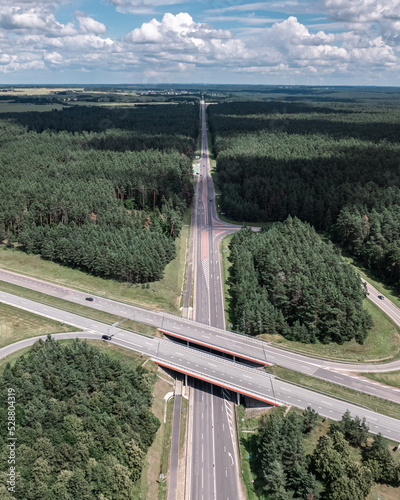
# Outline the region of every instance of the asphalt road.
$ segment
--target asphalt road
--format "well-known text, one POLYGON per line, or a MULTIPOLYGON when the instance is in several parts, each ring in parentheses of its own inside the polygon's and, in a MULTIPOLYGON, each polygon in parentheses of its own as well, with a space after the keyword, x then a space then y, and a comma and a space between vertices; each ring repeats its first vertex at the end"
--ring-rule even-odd
MULTIPOLYGON (((340 363, 317 359, 277 348, 256 339, 206 325, 168 314, 144 309, 96 296, 92 303, 85 300, 88 294, 6 271, 0 269, 0 280, 9 282, 76 303, 111 313, 119 316, 155 326, 171 332, 181 337, 215 347, 222 350, 257 360, 261 363, 269 362, 349 387, 380 397, 399 402, 399 392, 392 388, 374 383, 368 380, 355 377, 352 372, 386 372, 400 369, 400 360, 384 364, 370 364, 340 363)), ((387 299, 383 301, 376 298, 378 306, 384 304, 393 315, 400 313, 398 308, 387 299)), ((377 293, 372 288, 370 292, 371 301, 377 293)))
MULTIPOLYGON (((100 339, 102 334, 113 334, 112 343, 140 352, 150 357, 159 364, 207 381, 263 399, 280 404, 288 404, 302 408, 312 405, 321 415, 334 419, 339 419, 348 408, 352 415, 357 415, 361 418, 365 417, 372 433, 381 432, 384 436, 395 441, 400 441, 400 421, 312 391, 295 386, 270 376, 262 370, 240 365, 225 359, 190 348, 174 344, 166 340, 134 334, 115 327, 110 329, 108 325, 2 292, 0 292, 0 301, 60 321, 74 325, 85 330, 79 333, 65 333, 54 335, 55 338, 81 338, 100 339)), ((233 464, 228 452, 223 454, 220 448, 214 448, 217 460, 210 463, 224 463, 217 475, 208 475, 210 461, 205 462, 204 477, 210 477, 219 482, 233 464), (226 455, 229 460, 225 461, 226 455)), ((196 417, 215 429, 215 421, 222 416, 212 399, 206 397, 207 391, 202 391, 206 400, 207 414, 195 413, 196 417)), ((0 357, 2 358, 34 342, 37 339, 28 339, 0 349, 0 357)), ((225 433, 221 443, 228 451, 229 441, 224 427, 229 425, 228 416, 225 410, 226 417, 221 422, 221 430, 225 433)), ((212 440, 206 446, 208 455, 213 452, 212 440)), ((218 393, 218 397, 225 406, 224 398, 218 393)))
MULTIPOLYGON (((191 500, 238 500, 240 496, 238 467, 235 450, 235 438, 228 423, 233 414, 232 403, 218 394, 219 390, 210 384, 195 382, 194 390, 192 432, 191 465, 192 463, 190 496, 191 500)), ((193 264, 195 268, 194 291, 194 316, 197 322, 223 329, 225 324, 218 241, 217 236, 223 232, 213 230, 214 224, 219 224, 216 220, 215 194, 209 168, 208 145, 204 101, 201 105, 202 128, 201 132, 202 142, 199 174, 195 182, 194 216, 191 231, 194 236, 194 255, 193 264)))
MULTIPOLYGON (((400 361, 380 365, 339 363, 319 360, 276 348, 252 338, 224 330, 223 303, 218 244, 222 237, 239 228, 218 220, 215 204, 215 195, 211 178, 208 171, 207 138, 203 131, 203 141, 200 175, 197 181, 197 201, 193 207, 195 233, 194 250, 195 259, 188 266, 195 275, 195 317, 198 322, 192 322, 175 316, 136 307, 100 297, 89 303, 84 300, 88 294, 0 270, 0 279, 68 300, 161 328, 183 338, 209 345, 222 351, 264 362, 270 362, 400 403, 400 392, 364 379, 360 379, 348 372, 391 371, 400 369, 400 361)), ((206 433, 214 446, 206 445, 207 453, 203 464, 205 473, 202 477, 210 478, 207 487, 201 481, 193 482, 192 499, 207 498, 204 493, 211 494, 210 498, 238 498, 237 483, 235 472, 234 443, 226 431, 229 403, 202 386, 194 390, 206 394, 206 401, 196 394, 194 408, 195 415, 201 414, 201 409, 212 406, 213 424, 210 431, 209 419, 199 420, 199 425, 193 425, 194 448, 193 457, 197 460, 206 433), (211 461, 210 454, 212 449, 225 452, 218 457, 217 469, 208 470, 211 461)), ((201 371, 193 371, 193 367, 183 367, 179 362, 175 369, 234 387, 241 391, 256 394, 258 389, 245 384, 245 377, 241 379, 220 374, 218 379, 203 366, 201 371)), ((368 284, 369 297, 400 326, 400 310, 387 299, 380 300, 375 289, 368 284)), ((293 399, 289 390, 273 393, 271 381, 271 391, 267 394, 264 387, 262 397, 281 401, 303 407, 307 398, 293 399)), ((386 436, 392 438, 398 430, 396 426, 382 430, 382 426, 388 423, 379 416, 368 415, 371 430, 378 429, 386 436)), ((326 398, 324 405, 318 406, 318 400, 314 400, 315 408, 322 414, 332 418, 339 418, 344 410, 335 410, 339 405, 336 400, 331 410, 326 398)), ((140 342, 124 339, 128 332, 118 331, 118 343, 153 356, 140 342)), ((90 330, 96 324, 96 331, 110 334, 110 327, 89 320, 92 327, 84 326, 90 330)), ((173 365, 173 354, 165 359, 156 357, 158 361, 173 365)), ((164 352, 164 343, 160 340, 158 349, 164 352)), ((77 326, 81 326, 83 318, 78 317, 77 326)), ((280 387, 282 383, 275 380, 274 385, 280 387)), ((184 301, 187 308, 189 294, 184 301)), ((83 336, 96 335, 85 332, 83 336)), ((361 410, 354 407, 359 416, 361 410)))

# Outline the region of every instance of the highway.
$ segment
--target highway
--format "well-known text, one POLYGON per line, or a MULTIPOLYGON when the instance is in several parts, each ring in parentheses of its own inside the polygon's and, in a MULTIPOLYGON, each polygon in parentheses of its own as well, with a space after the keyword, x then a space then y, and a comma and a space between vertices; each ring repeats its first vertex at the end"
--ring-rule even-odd
MULTIPOLYGON (((379 385, 371 381, 357 377, 351 372, 386 372, 400 369, 400 360, 383 364, 375 364, 367 363, 361 364, 341 363, 309 357, 274 347, 265 342, 246 336, 206 325, 180 317, 156 311, 152 311, 100 297, 95 296, 93 302, 85 302, 86 293, 16 274, 8 271, 0 270, 0 280, 9 282, 69 301, 90 307, 157 327, 164 331, 171 332, 174 336, 211 346, 216 349, 262 363, 272 363, 364 392, 396 402, 400 402, 400 392, 390 387, 379 385)), ((400 314, 398 308, 387 299, 381 300, 377 298, 378 292, 369 286, 370 298, 380 306, 384 306, 388 308, 390 314, 400 314)))
MULTIPOLYGON (((195 382, 193 390, 193 400, 191 448, 187 451, 191 455, 190 488, 190 500, 197 500, 236 500, 240 498, 239 472, 233 423, 233 406, 230 400, 230 392, 221 390, 205 382, 195 382)), ((205 105, 203 100, 200 107, 201 117, 201 152, 199 173, 195 178, 195 188, 193 217, 191 223, 191 235, 193 235, 193 257, 188 261, 193 263, 194 271, 193 297, 194 317, 197 322, 224 329, 225 323, 219 248, 218 243, 221 236, 229 233, 219 230, 215 230, 214 226, 219 226, 219 222, 216 218, 215 194, 209 167, 208 142, 206 126, 205 105)))
MULTIPOLYGON (((324 416, 338 420, 347 408, 354 415, 365 416, 372 432, 379 432, 393 440, 400 440, 400 422, 364 409, 286 383, 266 375, 263 371, 233 363, 228 359, 221 358, 163 340, 141 336, 22 298, 0 292, 0 301, 83 328, 85 332, 71 335, 97 339, 102 334, 114 333, 113 342, 146 354, 162 366, 170 367, 199 379, 194 385, 192 440, 191 500, 226 499, 240 499, 234 432, 232 428, 232 406, 229 389, 275 404, 289 404, 302 408, 310 404, 324 416), (208 381, 220 386, 214 388, 208 381)), ((384 364, 356 364, 317 359, 274 347, 267 343, 241 334, 224 330, 224 307, 218 243, 224 236, 240 228, 218 220, 215 202, 215 194, 209 170, 208 149, 205 121, 205 106, 202 102, 202 145, 199 176, 195 180, 195 196, 193 206, 188 278, 184 307, 188 309, 192 274, 194 278, 194 321, 157 311, 153 311, 93 295, 94 302, 86 302, 87 293, 6 271, 0 270, 1 280, 136 321, 157 327, 167 335, 211 347, 229 356, 235 356, 263 364, 272 363, 386 399, 400 403, 400 391, 356 376, 353 372, 386 372, 400 369, 400 360, 384 364)), ((368 284, 369 299, 375 303, 400 327, 400 309, 387 299, 378 299, 379 292, 368 284)), ((13 345, 4 349, 14 349, 13 345)))
MULTIPOLYGON (((400 441, 400 421, 348 403, 287 383, 267 374, 263 370, 241 365, 217 356, 179 345, 163 339, 136 334, 122 330, 117 327, 111 327, 103 323, 3 292, 0 292, 0 301, 7 304, 59 321, 63 321, 84 331, 76 333, 65 333, 53 335, 54 338, 64 339, 69 338, 79 338, 100 339, 103 334, 113 334, 112 343, 141 353, 148 356, 161 366, 167 366, 178 371, 231 390, 235 390, 274 404, 288 404, 302 408, 312 405, 321 415, 338 420, 348 408, 353 416, 365 417, 372 433, 381 432, 384 436, 395 441, 400 441)), ((208 389, 202 389, 203 401, 208 401, 205 406, 206 413, 195 413, 197 419, 207 421, 207 426, 214 425, 219 414, 213 399, 207 399, 206 394, 208 389)), ((0 358, 29 345, 39 338, 47 338, 44 336, 21 341, 0 349, 0 358)), ((216 397, 225 405, 224 392, 213 388, 217 393, 216 397)), ((212 440, 202 444, 208 446, 212 453, 212 440)), ((221 449, 215 449, 216 456, 221 454, 221 449)), ((230 426, 229 417, 225 425, 230 426)), ((233 460, 227 455, 231 465, 233 460)))

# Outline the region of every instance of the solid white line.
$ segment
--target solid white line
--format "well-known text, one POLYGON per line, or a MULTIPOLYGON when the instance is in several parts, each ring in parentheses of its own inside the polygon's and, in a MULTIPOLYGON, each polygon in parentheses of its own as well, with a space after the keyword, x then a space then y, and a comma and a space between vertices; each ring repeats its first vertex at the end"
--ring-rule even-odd
POLYGON ((215 459, 215 443, 214 424, 213 403, 213 386, 211 383, 211 413, 212 433, 212 440, 213 460, 213 473, 214 493, 214 500, 216 500, 216 480, 215 459))

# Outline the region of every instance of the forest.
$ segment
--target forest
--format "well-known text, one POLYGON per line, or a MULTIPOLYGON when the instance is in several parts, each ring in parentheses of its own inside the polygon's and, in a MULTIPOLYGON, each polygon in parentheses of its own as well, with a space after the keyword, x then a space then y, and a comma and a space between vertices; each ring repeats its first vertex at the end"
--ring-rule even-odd
POLYGON ((174 258, 175 252, 174 240, 179 234, 182 224, 182 216, 192 199, 191 159, 194 152, 199 123, 198 107, 190 104, 182 104, 120 109, 81 106, 48 112, 8 113, 0 117, 0 132, 2 181, 0 185, 0 241, 46 258, 101 276, 129 282, 143 283, 161 279, 166 264, 174 258))
POLYGON ((383 95, 365 103, 356 99, 339 102, 312 102, 305 100, 295 102, 261 101, 229 102, 208 105, 209 125, 213 135, 214 153, 217 159, 217 179, 221 194, 221 210, 231 219, 239 221, 283 221, 289 215, 311 223, 317 230, 329 232, 330 236, 383 278, 395 285, 400 286, 400 231, 399 220, 400 186, 399 164, 400 150, 400 103, 398 98, 390 100, 383 95))
POLYGON ((230 244, 230 309, 231 318, 238 330, 251 335, 279 333, 289 340, 310 343, 320 342, 324 344, 335 342, 340 344, 353 339, 362 345, 373 321, 363 307, 363 302, 366 292, 359 277, 350 265, 345 263, 334 246, 324 242, 310 225, 289 216, 285 222, 275 224, 272 228, 257 233, 248 228, 234 234, 230 244))
POLYGON ((5 489, 8 470, 8 450, 7 404, 2 404, 0 410, 0 444, 2 485, 0 491, 2 499, 15 498, 23 500, 91 500, 134 500, 133 487, 140 476, 148 448, 152 443, 160 423, 151 412, 153 378, 142 366, 132 370, 86 343, 75 339, 72 344, 64 345, 49 337, 46 341, 37 341, 26 356, 18 358, 14 366, 7 365, 0 379, 0 393, 3 401, 7 402, 9 387, 15 391, 16 463, 16 493, 8 493, 5 489))
POLYGON ((289 500, 293 499, 314 500, 364 500, 375 483, 386 484, 396 487, 400 486, 400 463, 395 461, 389 449, 387 440, 379 434, 371 438, 367 424, 357 416, 353 418, 348 410, 342 417, 341 421, 332 423, 327 433, 321 435, 311 452, 307 454, 305 450, 305 443, 318 424, 320 418, 313 408, 309 407, 300 414, 292 411, 285 415, 281 413, 273 413, 262 416, 259 423, 258 432, 247 439, 246 449, 251 453, 250 467, 256 478, 254 488, 261 500, 289 500))

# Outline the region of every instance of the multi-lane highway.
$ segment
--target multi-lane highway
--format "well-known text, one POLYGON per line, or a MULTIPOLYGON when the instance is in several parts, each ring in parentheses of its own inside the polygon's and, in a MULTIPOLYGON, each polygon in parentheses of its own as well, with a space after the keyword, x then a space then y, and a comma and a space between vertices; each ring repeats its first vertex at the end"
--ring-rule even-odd
MULTIPOLYGON (((370 381, 356 377, 351 372, 386 372, 400 369, 400 360, 382 364, 374 364, 370 363, 358 364, 342 363, 325 360, 317 359, 277 348, 259 340, 169 314, 145 309, 96 296, 93 302, 85 302, 86 293, 16 274, 8 271, 0 270, 0 280, 9 282, 69 301, 90 307, 157 327, 174 335, 195 343, 200 343, 221 351, 265 363, 272 363, 353 388, 357 390, 398 402, 400 393, 392 388, 381 385, 377 385, 370 381)), ((377 298, 378 292, 370 288, 370 297, 379 305, 388 307, 393 315, 400 314, 398 308, 387 299, 381 300, 377 298)))
MULTIPOLYGON (((218 244, 222 237, 239 228, 220 221, 217 216, 214 191, 209 169, 207 136, 205 121, 205 106, 202 102, 202 145, 199 175, 195 179, 195 196, 193 205, 188 282, 184 307, 189 306, 191 275, 194 275, 194 321, 160 312, 149 310, 97 296, 89 303, 85 301, 86 293, 20 275, 0 269, 0 279, 50 295, 157 327, 168 335, 181 338, 193 344, 201 344, 231 356, 237 356, 264 364, 273 363, 383 398, 400 403, 400 391, 356 377, 352 372, 368 372, 400 370, 400 360, 385 364, 352 364, 316 359, 277 348, 256 339, 224 330, 224 310, 218 244)), ((200 379, 194 385, 192 437, 191 483, 190 494, 191 500, 204 499, 240 499, 232 410, 229 393, 224 387, 276 404, 285 403, 303 408, 310 404, 324 416, 339 419, 347 408, 353 413, 366 418, 372 432, 379 432, 394 440, 400 440, 400 421, 291 385, 268 376, 262 371, 239 365, 227 360, 162 340, 135 335, 117 328, 112 328, 113 342, 149 355, 162 366, 167 366, 200 379), (206 382, 212 382, 220 387, 213 387, 206 382)), ((100 334, 110 333, 110 326, 12 295, 0 292, 0 301, 69 323, 86 330, 78 336, 98 339, 100 334)), ((379 292, 368 285, 369 297, 400 326, 400 310, 387 299, 378 299, 379 292)), ((18 343, 5 349, 15 349, 18 343)))
MULTIPOLYGON (((65 333, 54 335, 55 338, 81 338, 100 339, 103 334, 113 334, 112 342, 116 344, 145 354, 162 366, 167 366, 202 380, 209 381, 218 386, 223 387, 276 404, 288 404, 302 408, 312 405, 321 415, 338 420, 348 408, 353 415, 365 417, 372 433, 380 432, 385 436, 395 441, 400 441, 400 421, 374 412, 288 383, 268 375, 264 371, 237 364, 225 359, 190 348, 172 343, 167 340, 135 334, 106 324, 0 291, 0 301, 56 320, 65 322, 83 330, 77 333, 65 333)), ((216 422, 220 417, 220 412, 215 405, 215 398, 207 398, 207 390, 211 395, 211 389, 202 385, 202 395, 197 395, 204 403, 202 412, 195 413, 197 420, 207 421, 207 425, 215 428, 216 422)), ((213 474, 208 477, 209 470, 204 468, 202 473, 199 461, 195 461, 193 470, 200 490, 205 498, 203 488, 207 479, 212 478, 212 482, 207 482, 207 488, 213 488, 213 483, 218 486, 216 492, 224 490, 224 477, 213 474)), ((213 447, 212 434, 206 433, 203 437, 200 453, 205 455, 215 453, 218 459, 211 458, 210 468, 218 468, 217 463, 225 463, 225 456, 220 447, 213 447)), ((225 446, 228 467, 234 468, 228 446, 232 437, 227 435, 233 434, 232 421, 228 413, 226 424, 228 433, 222 432, 222 450, 225 446)), ((32 343, 37 339, 27 339, 0 349, 0 359, 32 343)), ((214 388, 220 403, 227 407, 227 392, 214 388)), ((223 476, 228 477, 226 470, 223 476)))
MULTIPOLYGON (((203 382, 196 382, 193 389, 191 450, 187 450, 191 454, 190 487, 190 500, 222 500, 237 499, 241 498, 233 422, 233 406, 230 400, 230 394, 203 382)), ((201 101, 201 152, 199 173, 195 178, 195 189, 193 217, 191 223, 191 234, 193 238, 193 255, 191 259, 194 269, 193 301, 195 318, 197 322, 223 329, 225 325, 223 297, 218 238, 227 233, 213 228, 220 223, 216 217, 215 194, 209 168, 208 144, 204 101, 201 101)))

